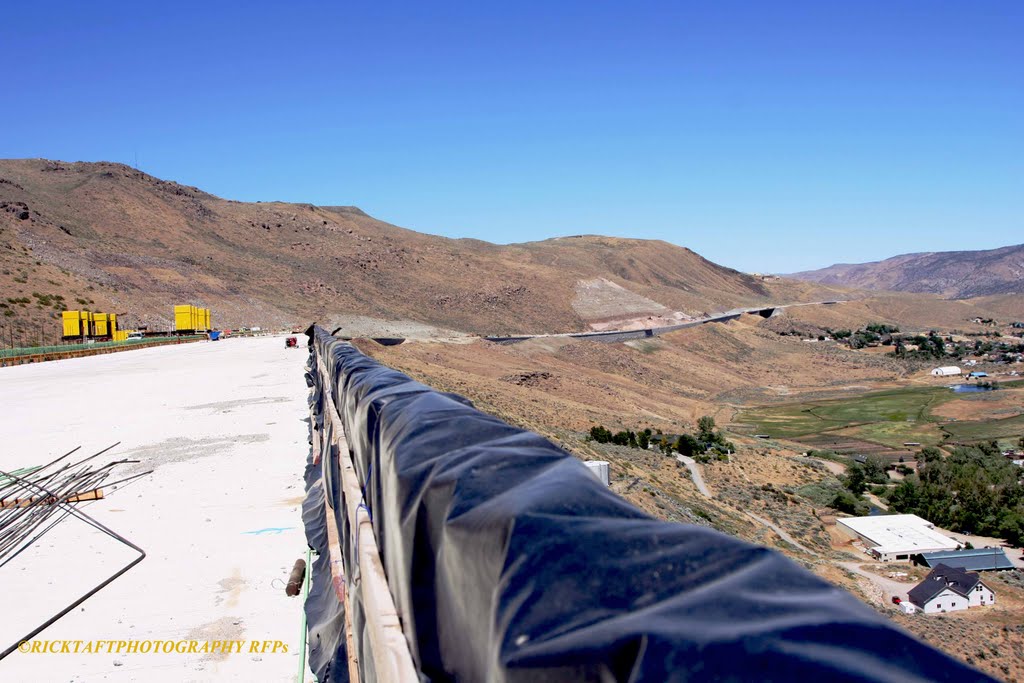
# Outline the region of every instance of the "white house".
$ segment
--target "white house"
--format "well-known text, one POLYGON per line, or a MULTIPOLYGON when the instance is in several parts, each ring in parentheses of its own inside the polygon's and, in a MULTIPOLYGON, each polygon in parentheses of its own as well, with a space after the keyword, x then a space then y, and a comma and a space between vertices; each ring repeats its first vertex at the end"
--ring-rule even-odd
POLYGON ((910 602, 927 614, 955 611, 981 606, 994 604, 995 596, 991 589, 982 582, 978 574, 939 564, 929 574, 921 583, 909 591, 910 602))
POLYGON ((942 367, 936 368, 931 371, 931 376, 958 376, 962 374, 961 368, 954 366, 946 366, 942 367))

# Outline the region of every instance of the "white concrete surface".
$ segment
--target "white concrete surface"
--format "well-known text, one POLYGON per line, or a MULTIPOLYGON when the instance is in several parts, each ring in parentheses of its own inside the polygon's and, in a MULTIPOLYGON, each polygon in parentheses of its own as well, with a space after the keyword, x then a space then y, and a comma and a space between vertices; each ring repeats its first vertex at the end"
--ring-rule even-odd
MULTIPOLYGON (((148 558, 36 638, 51 640, 243 640, 242 654, 12 654, 0 663, 0 681, 295 681, 299 664, 301 598, 286 598, 283 585, 295 560, 306 555, 301 519, 302 476, 306 455, 305 349, 286 349, 282 337, 195 343, 0 369, 0 470, 42 464, 78 445, 88 454, 121 440, 110 456, 137 458, 154 473, 82 509, 146 550, 148 558), (250 652, 251 641, 281 641, 289 652, 250 652)), ((132 558, 117 543, 75 519, 66 519, 30 551, 0 570, 3 592, 0 649, 7 646, 132 558)))

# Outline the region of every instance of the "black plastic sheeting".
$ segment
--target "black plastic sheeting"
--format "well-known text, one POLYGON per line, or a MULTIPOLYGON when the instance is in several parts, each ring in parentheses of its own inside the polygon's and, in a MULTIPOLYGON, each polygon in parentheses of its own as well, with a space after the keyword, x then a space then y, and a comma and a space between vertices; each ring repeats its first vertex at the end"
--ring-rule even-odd
MULTIPOLYGON (((374 361, 319 327, 311 327, 312 404, 317 414, 312 433, 326 448, 323 391, 331 391, 341 416, 398 612, 421 680, 543 683, 549 681, 985 681, 994 680, 917 640, 854 598, 775 552, 702 527, 658 521, 606 489, 582 463, 543 438, 474 409, 467 400, 436 391, 374 361), (333 382, 331 387, 317 385, 316 356, 322 356, 333 382)), ((324 467, 307 467, 308 497, 303 509, 309 543, 321 555, 313 565, 313 588, 307 603, 311 668, 320 681, 347 680, 343 608, 333 593, 323 530, 323 495, 333 502, 345 547, 350 547, 344 504, 328 457, 324 467)), ((350 591, 347 596, 363 681, 375 681, 363 632, 365 624, 353 555, 344 562, 350 591)))

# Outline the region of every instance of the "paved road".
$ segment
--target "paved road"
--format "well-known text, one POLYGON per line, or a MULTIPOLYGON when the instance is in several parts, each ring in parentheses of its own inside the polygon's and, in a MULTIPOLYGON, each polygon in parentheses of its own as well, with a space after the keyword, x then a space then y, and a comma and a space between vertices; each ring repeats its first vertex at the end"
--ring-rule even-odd
POLYGON ((685 465, 691 474, 691 478, 701 494, 709 498, 714 497, 706 486, 699 467, 695 460, 687 456, 677 455, 677 459, 685 465))
POLYGON ((613 343, 654 336, 704 324, 719 322, 727 322, 738 318, 744 314, 752 314, 764 311, 815 305, 832 305, 843 303, 844 299, 824 301, 739 308, 703 318, 699 318, 675 325, 645 328, 634 330, 611 330, 587 332, 544 334, 526 334, 510 336, 485 336, 486 340, 498 343, 511 344, 538 338, 576 338, 613 343))

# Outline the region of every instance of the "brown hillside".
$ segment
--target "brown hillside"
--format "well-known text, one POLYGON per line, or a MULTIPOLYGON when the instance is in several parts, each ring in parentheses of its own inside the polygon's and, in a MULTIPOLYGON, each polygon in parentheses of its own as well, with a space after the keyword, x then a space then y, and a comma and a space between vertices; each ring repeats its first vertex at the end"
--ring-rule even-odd
POLYGON ((988 250, 906 254, 875 262, 859 264, 838 264, 819 270, 796 273, 789 277, 837 286, 867 289, 940 294, 950 298, 963 298, 1024 293, 1024 244, 988 250))
POLYGON ((212 308, 217 326, 292 325, 316 319, 326 323, 373 319, 400 319, 442 328, 481 333, 581 331, 595 318, 607 319, 649 313, 630 304, 594 306, 580 300, 579 282, 602 278, 627 292, 628 297, 691 315, 745 305, 821 298, 830 295, 820 286, 789 281, 769 282, 709 262, 692 251, 663 242, 585 236, 506 246, 426 235, 381 222, 352 207, 327 207, 276 202, 246 203, 218 198, 193 187, 158 179, 124 165, 109 163, 70 163, 41 160, 0 160, 0 300, 6 307, 0 321, 24 341, 53 340, 60 307, 120 312, 129 325, 169 326, 172 304, 191 303, 212 308))

